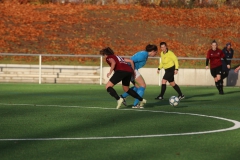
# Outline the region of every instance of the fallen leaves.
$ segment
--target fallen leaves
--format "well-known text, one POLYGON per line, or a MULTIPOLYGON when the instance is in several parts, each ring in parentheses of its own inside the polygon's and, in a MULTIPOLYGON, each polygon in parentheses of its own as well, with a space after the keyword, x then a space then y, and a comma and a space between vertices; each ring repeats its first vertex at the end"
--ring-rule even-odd
MULTIPOLYGON (((211 40, 215 39, 220 43, 220 47, 224 47, 225 43, 231 41, 235 50, 239 52, 240 40, 239 42, 240 35, 239 31, 240 21, 240 10, 226 7, 218 8, 206 8, 184 9, 154 7, 146 7, 135 5, 107 5, 103 6, 93 5, 67 5, 49 4, 39 5, 0 3, 0 52, 13 52, 17 53, 26 52, 34 53, 75 54, 99 54, 98 51, 104 47, 111 46, 120 55, 132 55, 136 52, 144 49, 147 44, 152 43, 158 44, 162 41, 166 41, 170 47, 178 56, 205 57, 206 52, 210 46, 211 40)), ((49 57, 43 60, 50 60, 49 57)), ((78 59, 79 62, 84 59, 78 59)), ((239 57, 236 53, 235 57, 239 57)))

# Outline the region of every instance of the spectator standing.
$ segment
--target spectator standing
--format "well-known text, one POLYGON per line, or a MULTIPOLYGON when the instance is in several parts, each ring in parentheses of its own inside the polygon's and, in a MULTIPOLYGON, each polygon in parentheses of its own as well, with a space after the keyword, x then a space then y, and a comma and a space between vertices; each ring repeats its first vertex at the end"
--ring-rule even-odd
MULTIPOLYGON (((224 54, 226 59, 227 59, 228 64, 231 66, 231 59, 233 58, 234 52, 234 51, 231 46, 231 45, 230 41, 229 43, 227 43, 225 47, 224 47, 222 51, 223 51, 224 54)), ((223 59, 222 62, 222 69, 221 82, 223 85, 223 80, 228 77, 230 69, 226 67, 228 66, 227 65, 223 59)))

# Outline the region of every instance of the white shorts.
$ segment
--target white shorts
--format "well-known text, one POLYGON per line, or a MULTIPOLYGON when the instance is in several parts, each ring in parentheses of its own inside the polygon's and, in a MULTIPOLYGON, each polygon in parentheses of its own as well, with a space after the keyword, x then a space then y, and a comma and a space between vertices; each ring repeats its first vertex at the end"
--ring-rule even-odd
POLYGON ((135 69, 135 78, 137 78, 142 75, 140 73, 139 71, 135 69))

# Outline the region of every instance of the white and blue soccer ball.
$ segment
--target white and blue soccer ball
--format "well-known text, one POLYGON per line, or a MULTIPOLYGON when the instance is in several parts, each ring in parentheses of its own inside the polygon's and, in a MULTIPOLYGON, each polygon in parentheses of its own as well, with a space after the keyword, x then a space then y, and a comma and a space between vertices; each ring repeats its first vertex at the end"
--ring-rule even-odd
POLYGON ((171 96, 169 99, 169 101, 170 105, 175 106, 177 106, 178 105, 180 101, 178 97, 176 96, 171 96))

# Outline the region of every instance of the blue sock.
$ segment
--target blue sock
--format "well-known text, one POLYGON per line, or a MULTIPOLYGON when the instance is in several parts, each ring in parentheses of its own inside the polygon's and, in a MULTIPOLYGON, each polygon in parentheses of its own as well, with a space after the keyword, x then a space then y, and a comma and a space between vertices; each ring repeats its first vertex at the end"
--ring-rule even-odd
MULTIPOLYGON (((124 99, 125 98, 130 95, 126 92, 121 95, 124 99)), ((134 85, 133 87, 129 88, 135 91, 136 92, 138 88, 137 89, 134 85)))
MULTIPOLYGON (((138 88, 137 92, 139 95, 139 96, 143 97, 145 90, 145 88, 143 87, 139 87, 141 88, 138 88)), ((137 99, 135 99, 134 104, 135 107, 139 102, 139 100, 137 99)))

